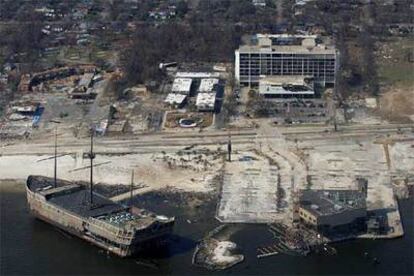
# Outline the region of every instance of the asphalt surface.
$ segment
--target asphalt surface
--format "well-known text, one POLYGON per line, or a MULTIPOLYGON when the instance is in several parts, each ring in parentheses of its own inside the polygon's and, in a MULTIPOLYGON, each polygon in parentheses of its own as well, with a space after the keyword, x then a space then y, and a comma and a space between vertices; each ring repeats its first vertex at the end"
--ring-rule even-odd
MULTIPOLYGON (((206 130, 201 133, 197 132, 185 133, 186 132, 176 133, 158 132, 138 136, 118 137, 97 137, 95 140, 95 152, 105 154, 124 154, 142 151, 144 149, 151 151, 160 151, 170 147, 173 149, 191 146, 214 146, 227 144, 229 132, 231 135, 233 144, 252 144, 259 138, 273 138, 271 137, 258 136, 257 129, 250 129, 233 131, 212 129, 206 130)), ((394 133, 403 134, 412 134, 414 130, 414 125, 410 124, 384 124, 380 125, 356 125, 340 126, 338 132, 334 132, 332 126, 275 126, 276 130, 288 139, 294 137, 301 139, 325 139, 341 137, 366 136, 370 135, 383 136, 394 133)), ((34 140, 22 140, 0 144, 0 155, 52 154, 54 150, 54 138, 50 135, 34 140)), ((90 141, 90 137, 84 137, 79 139, 70 137, 63 137, 58 140, 59 148, 59 153, 74 153, 80 150, 88 150, 90 141)))

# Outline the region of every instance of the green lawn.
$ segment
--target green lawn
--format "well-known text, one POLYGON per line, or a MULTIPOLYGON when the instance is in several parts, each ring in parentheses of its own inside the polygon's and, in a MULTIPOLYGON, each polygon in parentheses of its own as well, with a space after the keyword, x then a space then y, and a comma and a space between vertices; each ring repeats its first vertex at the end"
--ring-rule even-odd
POLYGON ((392 64, 379 66, 378 70, 378 74, 381 80, 385 81, 387 83, 394 84, 398 84, 396 83, 406 86, 414 86, 414 63, 409 64, 405 63, 407 64, 392 64))
POLYGON ((386 46, 389 50, 387 54, 390 58, 386 59, 379 57, 378 60, 378 75, 381 80, 389 84, 399 84, 405 86, 414 86, 414 62, 410 62, 408 59, 409 52, 414 53, 414 39, 411 37, 407 37, 405 38, 399 38, 392 42, 388 42, 386 46))

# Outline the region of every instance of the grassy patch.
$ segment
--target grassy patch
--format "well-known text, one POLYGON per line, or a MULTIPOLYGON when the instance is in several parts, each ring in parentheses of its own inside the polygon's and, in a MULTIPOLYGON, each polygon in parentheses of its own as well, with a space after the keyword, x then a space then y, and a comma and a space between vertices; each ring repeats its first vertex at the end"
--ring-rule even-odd
POLYGON ((407 87, 414 86, 414 39, 411 37, 407 37, 403 38, 400 38, 380 44, 377 52, 378 74, 380 80, 390 85, 397 85, 407 87))
POLYGON ((412 64, 395 64, 383 66, 380 66, 378 72, 380 79, 390 84, 397 84, 397 83, 403 86, 414 86, 414 63, 412 64))

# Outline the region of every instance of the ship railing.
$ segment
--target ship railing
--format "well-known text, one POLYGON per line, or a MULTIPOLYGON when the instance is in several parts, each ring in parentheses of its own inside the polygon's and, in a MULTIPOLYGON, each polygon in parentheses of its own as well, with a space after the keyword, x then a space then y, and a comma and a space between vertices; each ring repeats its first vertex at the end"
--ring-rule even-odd
POLYGON ((114 235, 114 234, 119 238, 124 240, 127 239, 131 239, 133 235, 132 234, 132 233, 127 232, 123 229, 119 227, 110 224, 104 221, 99 220, 94 218, 89 218, 90 222, 91 220, 90 226, 95 227, 102 231, 106 232, 109 234, 114 235))
POLYGON ((112 233, 117 233, 121 230, 120 228, 110 224, 104 221, 90 217, 89 219, 93 224, 93 225, 103 229, 103 230, 110 231, 112 233))

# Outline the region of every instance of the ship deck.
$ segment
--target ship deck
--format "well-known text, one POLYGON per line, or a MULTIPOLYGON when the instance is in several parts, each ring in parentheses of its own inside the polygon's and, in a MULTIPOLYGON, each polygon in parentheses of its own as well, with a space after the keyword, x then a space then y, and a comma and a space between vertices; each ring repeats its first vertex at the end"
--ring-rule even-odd
POLYGON ((123 206, 115 203, 95 193, 93 197, 93 203, 91 206, 90 199, 90 190, 83 188, 85 189, 80 190, 70 193, 62 195, 52 196, 48 201, 62 208, 77 214, 84 217, 95 217, 112 213, 121 211, 127 208, 123 206))
POLYGON ((32 176, 28 178, 28 187, 31 191, 40 193, 46 195, 47 201, 57 206, 83 217, 96 217, 113 213, 119 212, 127 208, 110 200, 96 193, 93 193, 93 205, 90 204, 90 190, 84 185, 78 184, 74 185, 74 183, 68 181, 60 180, 57 181, 57 188, 52 188, 54 183, 52 178, 32 176), (41 190, 49 187, 49 189, 43 191, 41 190), (69 188, 65 191, 64 186, 69 188), (75 186, 79 187, 76 189, 72 188, 75 186))

